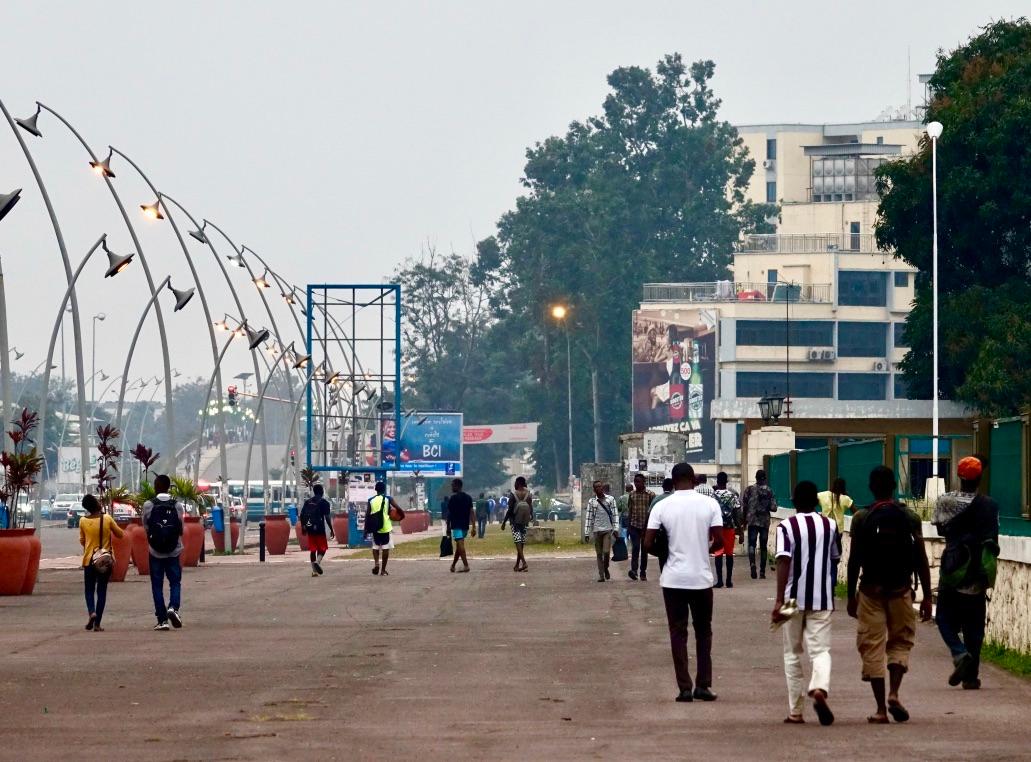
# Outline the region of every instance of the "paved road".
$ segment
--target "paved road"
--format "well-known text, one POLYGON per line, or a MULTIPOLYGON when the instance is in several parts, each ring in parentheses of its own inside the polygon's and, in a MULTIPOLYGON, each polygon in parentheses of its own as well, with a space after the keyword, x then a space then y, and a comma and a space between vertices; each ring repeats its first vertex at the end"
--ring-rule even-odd
POLYGON ((657 583, 595 583, 592 559, 531 560, 530 574, 512 574, 508 560, 475 563, 472 574, 448 574, 444 561, 394 561, 388 578, 372 577, 367 559, 328 561, 326 577, 313 580, 301 564, 238 564, 186 570, 183 631, 151 633, 148 581, 138 578, 113 586, 105 634, 84 633, 79 574, 46 570, 33 597, 0 599, 0 759, 108 758, 139 759, 552 759, 804 759, 814 756, 848 759, 1027 759, 1031 684, 987 667, 980 693, 946 688, 949 659, 933 627, 922 625, 903 695, 914 717, 910 724, 872 727, 863 720, 871 708, 867 685, 860 683, 852 621, 836 614, 832 703, 839 720, 832 728, 783 726, 786 702, 778 639, 766 626, 772 582, 741 581, 734 590, 717 591, 715 630, 715 704, 677 704, 661 598, 657 583))

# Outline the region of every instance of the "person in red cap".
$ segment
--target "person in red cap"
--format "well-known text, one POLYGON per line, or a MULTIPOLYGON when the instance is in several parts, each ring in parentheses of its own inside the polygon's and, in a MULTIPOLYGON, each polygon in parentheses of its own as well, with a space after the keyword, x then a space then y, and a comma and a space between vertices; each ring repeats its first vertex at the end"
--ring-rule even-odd
POLYGON ((937 501, 932 521, 947 544, 941 560, 936 620, 942 638, 952 653, 954 668, 948 679, 949 685, 975 691, 981 685, 979 677, 980 654, 985 634, 987 589, 994 585, 995 560, 999 553, 998 536, 999 524, 997 503, 987 495, 977 494, 985 465, 982 456, 970 456, 959 460, 958 471, 961 489, 945 493, 937 501))

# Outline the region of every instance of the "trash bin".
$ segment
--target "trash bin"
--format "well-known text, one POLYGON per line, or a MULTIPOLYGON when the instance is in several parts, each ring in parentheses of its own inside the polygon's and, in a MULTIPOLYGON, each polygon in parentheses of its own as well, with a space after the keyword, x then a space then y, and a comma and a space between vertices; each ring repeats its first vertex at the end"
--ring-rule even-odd
POLYGON ((225 529, 224 511, 222 507, 217 505, 211 509, 212 524, 212 528, 214 532, 224 533, 225 529))
POLYGON ((287 507, 288 520, 289 520, 291 527, 297 523, 298 515, 298 511, 296 505, 290 503, 287 507))

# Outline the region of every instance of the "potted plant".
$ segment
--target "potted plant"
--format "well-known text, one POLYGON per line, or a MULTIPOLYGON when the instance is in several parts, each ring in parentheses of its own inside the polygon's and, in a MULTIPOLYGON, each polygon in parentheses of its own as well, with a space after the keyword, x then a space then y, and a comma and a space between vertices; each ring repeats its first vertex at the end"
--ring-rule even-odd
POLYGON ((135 494, 135 503, 139 508, 140 514, 132 523, 137 526, 131 530, 132 544, 132 560, 140 575, 149 575, 149 546, 145 529, 142 524, 142 508, 145 502, 152 500, 156 497, 156 493, 149 479, 149 470, 161 455, 139 442, 130 454, 141 466, 143 477, 135 494))
POLYGON ((213 502, 213 498, 207 493, 200 490, 193 480, 186 477, 174 476, 172 480, 171 492, 172 496, 192 507, 196 510, 196 514, 189 513, 184 518, 183 549, 181 557, 182 566, 197 566, 204 542, 203 516, 206 510, 213 502))
MULTIPOLYGON (((114 487, 112 483, 118 471, 118 461, 122 454, 116 445, 122 433, 114 426, 106 425, 97 427, 98 472, 94 476, 97 486, 97 494, 105 513, 114 521, 114 503, 135 505, 135 499, 126 487, 114 487)), ((126 578, 132 547, 132 535, 127 531, 121 538, 111 535, 111 547, 115 562, 111 572, 111 581, 120 582, 126 578)), ((118 520, 119 526, 124 530, 129 530, 130 520, 118 520)))
MULTIPOLYGON (((318 482, 319 478, 317 472, 310 468, 303 468, 299 473, 300 478, 306 489, 306 494, 303 496, 305 500, 311 496, 313 486, 318 482)), ((307 536, 302 531, 301 523, 299 518, 295 525, 295 536, 302 551, 309 551, 307 536)), ((303 501, 299 499, 298 512, 303 505, 303 501)))
POLYGON ((16 522, 18 500, 21 495, 26 494, 37 484, 38 476, 44 465, 43 460, 31 438, 32 433, 39 423, 39 415, 24 408, 19 417, 13 421, 13 427, 7 434, 12 443, 11 449, 0 452, 0 464, 3 474, 3 482, 0 486, 0 497, 6 506, 10 506, 11 527, 0 531, 0 595, 27 595, 32 593, 38 573, 41 545, 34 528, 18 528, 13 526, 16 522))

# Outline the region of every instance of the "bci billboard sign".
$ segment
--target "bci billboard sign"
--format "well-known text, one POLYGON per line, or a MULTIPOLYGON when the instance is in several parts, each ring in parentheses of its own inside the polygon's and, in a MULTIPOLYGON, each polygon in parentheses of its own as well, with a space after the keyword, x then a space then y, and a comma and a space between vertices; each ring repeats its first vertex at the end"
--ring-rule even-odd
POLYGON ((385 468, 409 472, 418 472, 423 475, 462 476, 463 434, 463 415, 459 413, 425 413, 415 412, 402 418, 400 434, 398 438, 393 418, 381 421, 383 464, 385 468))

